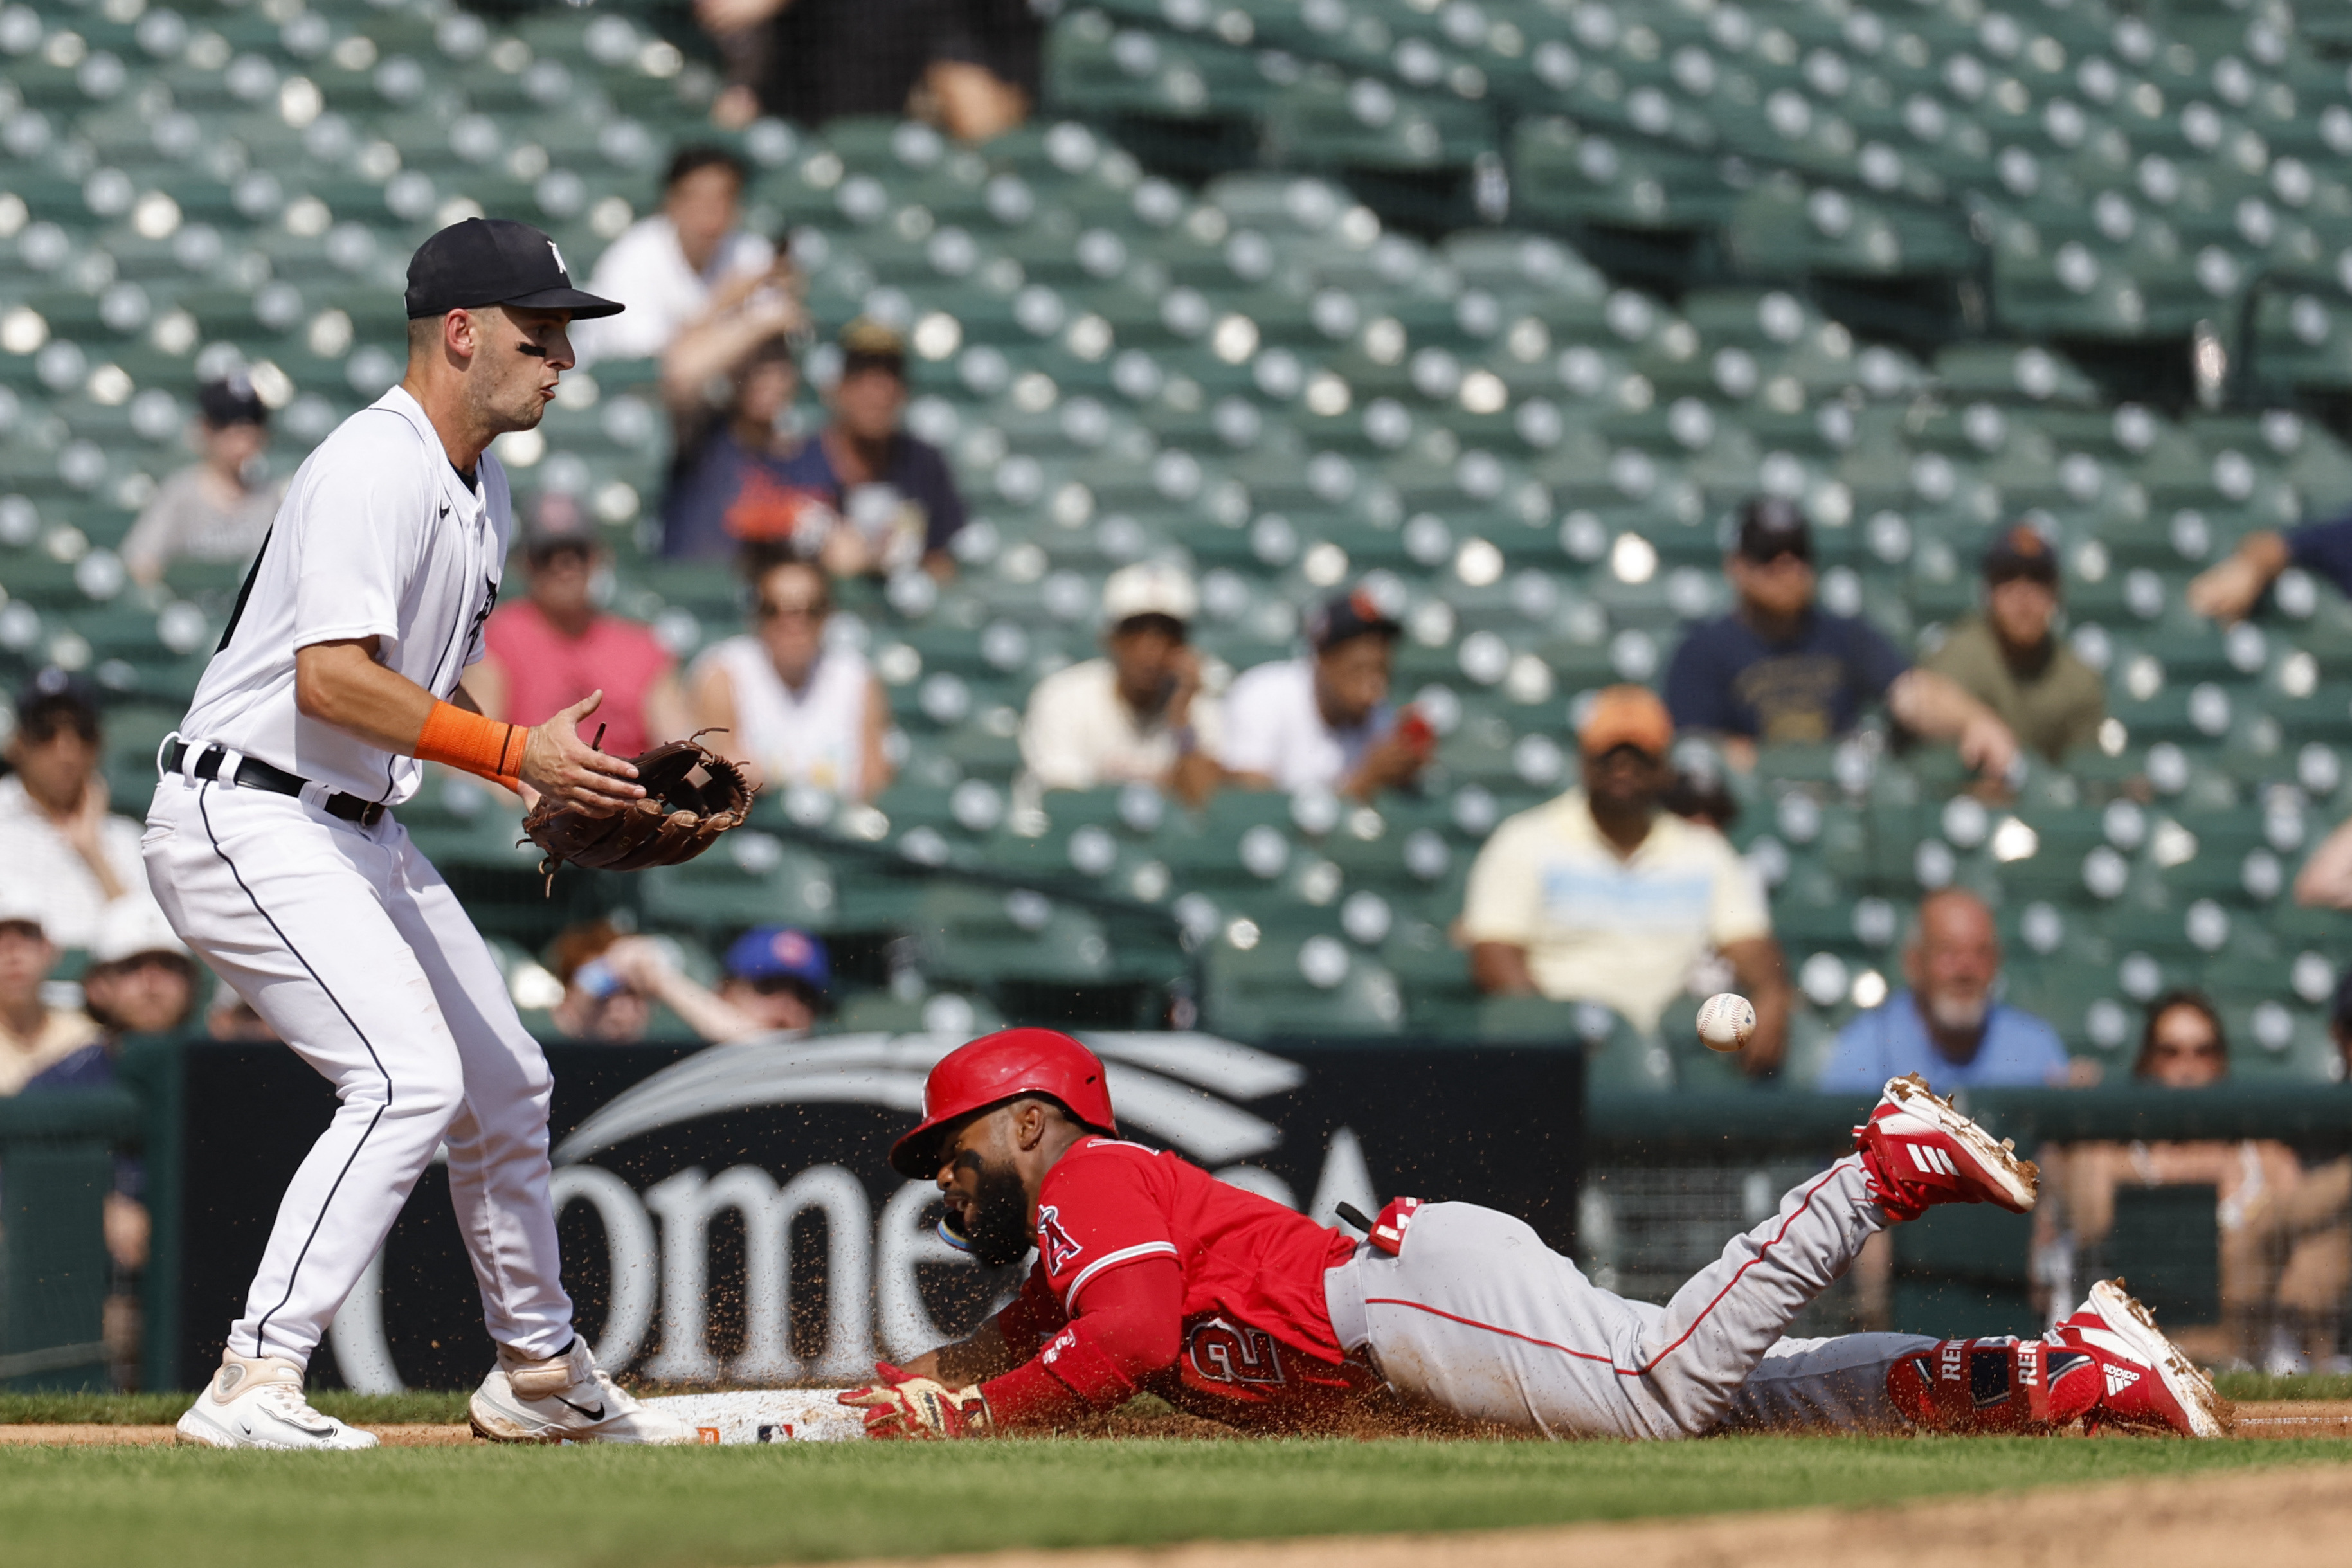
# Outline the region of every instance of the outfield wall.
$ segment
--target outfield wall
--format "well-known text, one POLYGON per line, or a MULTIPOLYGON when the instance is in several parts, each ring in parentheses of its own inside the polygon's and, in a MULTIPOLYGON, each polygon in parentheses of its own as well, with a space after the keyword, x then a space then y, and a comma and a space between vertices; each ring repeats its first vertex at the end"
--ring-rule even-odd
MULTIPOLYGON (((872 1354, 908 1354, 969 1325, 1009 1283, 949 1253, 932 1234, 926 1193, 887 1172, 882 1155, 916 1107, 922 1071, 953 1039, 851 1034, 772 1047, 553 1046, 558 1176, 568 1274, 592 1341, 636 1375, 685 1381, 838 1376, 872 1354)), ((1525 1214, 1604 1285, 1660 1300, 1798 1179, 1843 1151, 1863 1101, 1787 1093, 1584 1094, 1576 1051, 1296 1040, 1253 1048, 1195 1034, 1097 1034, 1129 1132, 1319 1215, 1402 1194, 1475 1200, 1525 1214)), ((328 1087, 280 1047, 135 1041, 123 1061, 126 1088, 0 1102, 0 1386, 103 1386, 99 1322, 111 1276, 98 1236, 99 1208, 125 1154, 142 1161, 156 1237, 143 1291, 146 1387, 188 1385, 215 1361, 285 1182, 332 1107, 328 1087)), ((322 1381, 369 1388, 467 1385, 488 1354, 438 1166, 422 1180, 374 1275, 348 1308, 314 1368, 322 1381)), ((2352 1089, 2244 1085, 2204 1091, 1977 1092, 1969 1109, 2029 1151, 2052 1139, 2284 1138, 2311 1160, 2352 1151, 2352 1089)), ((1940 1211, 1895 1233, 1895 1324, 1937 1333, 2031 1331, 2025 1219, 1974 1207, 1940 1211)), ((2210 1189, 2163 1188, 2124 1217, 2101 1267, 2125 1275, 2170 1322, 2189 1322, 2215 1293, 2210 1189)), ((1855 1327, 1853 1293, 1842 1283, 1796 1326, 1803 1333, 1855 1327)))

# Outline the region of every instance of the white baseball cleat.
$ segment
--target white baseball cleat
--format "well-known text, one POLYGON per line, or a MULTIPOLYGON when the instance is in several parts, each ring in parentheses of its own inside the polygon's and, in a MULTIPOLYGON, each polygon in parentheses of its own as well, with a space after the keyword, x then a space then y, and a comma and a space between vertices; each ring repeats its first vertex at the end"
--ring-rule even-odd
POLYGON ((1890 1079, 1868 1122, 1853 1130, 1874 1199, 1892 1219, 1914 1219, 1929 1206, 1949 1202, 1990 1203, 2016 1213, 2030 1212, 2038 1197, 2039 1173, 2033 1162, 2016 1156, 2011 1140, 1997 1142, 1979 1125, 1932 1092, 1922 1077, 1913 1074, 1890 1079))
POLYGON ((667 1445, 696 1442, 695 1430, 677 1417, 647 1408, 620 1388, 595 1363, 585 1341, 575 1338, 566 1354, 542 1361, 527 1361, 501 1346, 498 1364, 468 1403, 470 1424, 476 1435, 489 1441, 553 1443, 569 1441, 667 1445))
POLYGON ((2061 1324, 2056 1336, 2065 1343, 2095 1352, 2106 1372, 2106 1393, 2099 1406, 2099 1415, 2119 1426, 2167 1429, 2193 1437, 2219 1437, 2229 1434, 2231 1412, 2210 1378, 2161 1332, 2148 1310, 2126 1291, 2122 1279, 2095 1282, 2082 1308, 2061 1324))
POLYGON ((362 1450, 378 1448, 378 1437, 310 1408, 303 1395, 304 1368, 281 1357, 247 1358, 227 1354, 214 1379, 175 1426, 178 1442, 227 1448, 362 1450))

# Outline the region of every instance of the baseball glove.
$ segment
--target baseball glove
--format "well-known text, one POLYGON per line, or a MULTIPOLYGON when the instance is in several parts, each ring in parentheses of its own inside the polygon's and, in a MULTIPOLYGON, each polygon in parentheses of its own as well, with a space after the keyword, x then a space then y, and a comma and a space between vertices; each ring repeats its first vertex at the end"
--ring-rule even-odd
POLYGON ((523 821, 523 841, 536 844, 545 853, 541 869, 551 883, 557 867, 567 862, 589 868, 627 871, 682 863, 695 859, 727 831, 745 822, 755 792, 737 765, 699 744, 699 733, 692 738, 655 747, 632 759, 646 795, 614 815, 597 816, 541 799, 523 821))

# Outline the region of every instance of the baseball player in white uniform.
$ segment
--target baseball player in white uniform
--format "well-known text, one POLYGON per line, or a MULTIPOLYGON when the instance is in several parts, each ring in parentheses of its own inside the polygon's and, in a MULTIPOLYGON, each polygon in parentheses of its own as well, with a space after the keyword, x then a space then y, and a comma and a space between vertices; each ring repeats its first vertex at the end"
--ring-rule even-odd
POLYGON ((182 1440, 227 1448, 362 1448, 376 1439, 310 1408, 302 1388, 310 1353, 386 1237, 418 1176, 445 1144, 454 1205, 477 1277, 498 1363, 470 1403, 474 1430, 493 1440, 685 1442, 685 1425, 641 1406, 594 1364, 562 1286, 549 1185, 550 1069, 510 1003, 495 962, 454 895, 390 811, 417 789, 424 760, 436 760, 600 814, 643 796, 629 762, 597 752, 575 733, 601 692, 529 730, 484 718, 460 685, 498 593, 510 528, 509 485, 487 447, 499 434, 535 427, 572 356, 567 325, 622 308, 572 287, 554 243, 521 223, 475 218, 442 230, 417 249, 408 273, 409 364, 403 382, 341 424, 299 467, 180 729, 164 746, 142 849, 152 887, 175 930, 336 1090, 341 1105, 289 1186, 218 1373, 177 1426, 182 1440))

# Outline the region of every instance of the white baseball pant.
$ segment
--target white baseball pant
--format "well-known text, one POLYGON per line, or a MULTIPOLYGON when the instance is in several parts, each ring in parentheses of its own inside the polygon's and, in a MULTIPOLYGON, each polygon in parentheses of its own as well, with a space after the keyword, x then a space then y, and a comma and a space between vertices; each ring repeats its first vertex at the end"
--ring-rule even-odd
POLYGON ((1936 1342, 1912 1335, 1873 1334, 1786 1342, 1781 1333, 1801 1309, 1850 1267, 1866 1239, 1887 1223, 1870 1197, 1858 1156, 1849 1156, 1787 1194, 1775 1216, 1738 1238, 1663 1306, 1623 1299, 1592 1285, 1570 1260, 1550 1250, 1523 1219, 1469 1204, 1434 1203, 1419 1208, 1395 1257, 1364 1244, 1352 1260, 1327 1273, 1327 1299, 1344 1347, 1368 1346, 1381 1375, 1405 1397, 1480 1421, 1562 1437, 1684 1437, 1724 1428, 1814 1426, 1892 1431, 1909 1425, 1885 1396, 1886 1372, 1898 1357, 1936 1342))
POLYGON ((390 813, 367 829, 294 798, 173 775, 162 779, 152 804, 142 848, 151 884, 173 927, 307 1062, 334 1084, 341 1106, 287 1189, 245 1308, 226 1341, 232 1353, 307 1360, 386 1237, 415 1184, 445 1140, 453 1203, 475 1271, 491 1338, 530 1359, 553 1355, 572 1340, 572 1302, 561 1284, 557 1233, 549 1194, 548 1119, 552 1081, 541 1051, 518 1018, 493 958, 451 891, 390 813))

